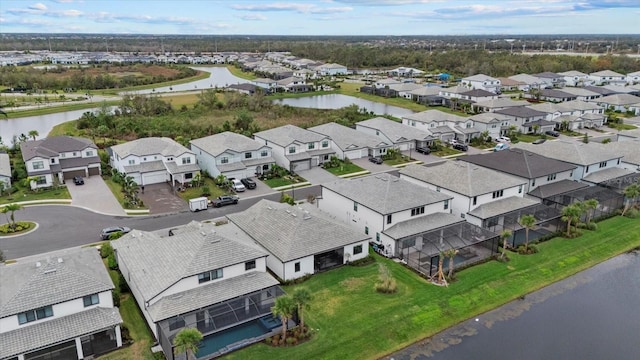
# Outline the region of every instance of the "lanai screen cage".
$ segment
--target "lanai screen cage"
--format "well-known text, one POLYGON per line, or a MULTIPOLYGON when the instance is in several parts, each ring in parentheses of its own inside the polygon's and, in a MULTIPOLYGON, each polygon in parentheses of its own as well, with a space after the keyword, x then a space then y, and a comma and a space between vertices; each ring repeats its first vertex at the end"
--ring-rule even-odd
MULTIPOLYGON (((596 209, 591 212, 591 219, 596 219, 608 216, 623 207, 624 199, 623 195, 611 189, 601 186, 589 186, 591 187, 576 190, 566 193, 543 199, 544 204, 554 207, 561 211, 563 207, 572 204, 576 202, 580 202, 591 199, 595 199, 598 201, 598 205, 596 209)), ((582 222, 584 221, 586 216, 583 216, 582 222)))
POLYGON ((609 180, 603 182, 597 185, 610 189, 619 193, 623 193, 624 189, 630 185, 636 183, 640 180, 640 173, 635 173, 609 180))
POLYGON ((535 226, 529 230, 529 243, 533 242, 540 238, 547 236, 556 232, 563 228, 563 223, 561 220, 561 212, 557 208, 541 204, 537 204, 532 206, 514 211, 484 220, 483 227, 495 233, 500 234, 505 230, 509 230, 512 234, 511 239, 507 242, 514 248, 525 242, 526 237, 525 230, 518 222, 523 215, 532 215, 536 218, 535 226))
POLYGON ((440 253, 452 249, 460 250, 454 259, 454 266, 459 267, 469 265, 484 260, 497 252, 499 236, 492 232, 469 223, 463 222, 403 238, 398 240, 398 252, 397 256, 406 261, 409 266, 428 276, 434 276, 437 272, 440 253))

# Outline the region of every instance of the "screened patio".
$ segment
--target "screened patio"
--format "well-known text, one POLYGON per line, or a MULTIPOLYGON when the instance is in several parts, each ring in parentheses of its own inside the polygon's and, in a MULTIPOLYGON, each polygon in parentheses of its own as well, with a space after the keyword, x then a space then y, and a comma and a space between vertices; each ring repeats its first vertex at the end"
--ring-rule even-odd
POLYGON ((542 204, 536 204, 536 205, 487 219, 483 221, 483 227, 497 234, 501 234, 505 230, 511 231, 512 236, 508 243, 514 249, 525 242, 525 230, 518 222, 523 215, 532 215, 536 218, 535 226, 529 230, 529 242, 535 242, 537 239, 545 237, 558 231, 564 226, 561 220, 561 213, 559 209, 542 204))
POLYGON ((555 208, 561 211, 563 207, 572 204, 576 202, 580 202, 591 199, 595 199, 599 202, 597 207, 592 213, 590 218, 595 219, 608 216, 623 207, 624 197, 623 195, 611 189, 597 185, 557 195, 543 200, 544 204, 555 208))

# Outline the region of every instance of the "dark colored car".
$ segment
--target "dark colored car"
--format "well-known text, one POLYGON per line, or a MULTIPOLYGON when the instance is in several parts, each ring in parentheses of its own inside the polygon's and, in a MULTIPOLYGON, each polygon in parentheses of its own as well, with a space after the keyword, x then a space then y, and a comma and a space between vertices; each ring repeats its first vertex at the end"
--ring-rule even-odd
POLYGON ((468 146, 465 144, 459 143, 455 143, 454 145, 453 143, 453 148, 457 150, 463 151, 467 151, 468 150, 468 146))
POLYGON ((369 157, 369 161, 376 164, 381 164, 383 163, 383 159, 380 157, 369 157))
POLYGON ((420 153, 427 155, 431 153, 431 149, 427 147, 417 147, 416 150, 419 154, 420 153))
POLYGON ((114 227, 110 227, 102 229, 100 236, 102 240, 109 240, 111 235, 116 233, 125 234, 131 231, 131 229, 127 227, 116 226, 114 227))
POLYGON ((545 142, 547 140, 545 139, 540 138, 542 139, 537 139, 532 142, 532 144, 541 144, 545 142))
POLYGON ((556 131, 550 130, 549 130, 545 132, 545 134, 553 137, 559 137, 560 135, 560 133, 556 131))
POLYGON ((230 195, 225 195, 215 198, 217 199, 212 200, 212 205, 217 208, 228 205, 237 204, 239 199, 238 196, 230 195))
POLYGON ((254 189, 258 186, 257 185, 252 179, 248 178, 244 178, 242 179, 241 180, 242 184, 248 189, 254 189))
POLYGON ((80 176, 75 176, 74 178, 73 176, 73 181, 75 184, 76 185, 84 185, 84 181, 82 177, 80 176))

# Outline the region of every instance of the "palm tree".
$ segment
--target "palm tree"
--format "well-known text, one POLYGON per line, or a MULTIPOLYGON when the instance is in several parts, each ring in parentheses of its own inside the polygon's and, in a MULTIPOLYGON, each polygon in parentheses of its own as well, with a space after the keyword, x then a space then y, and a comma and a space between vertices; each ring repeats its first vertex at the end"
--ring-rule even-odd
POLYGON ((522 215, 519 220, 519 224, 525 228, 525 249, 524 247, 525 253, 526 253, 528 249, 529 235, 529 230, 534 227, 536 222, 536 218, 532 215, 522 215))
POLYGON ((15 211, 18 211, 22 209, 21 205, 16 203, 12 203, 4 206, 4 207, 1 212, 5 213, 10 212, 10 225, 11 229, 15 230, 16 226, 15 218, 14 213, 15 215, 15 211))
POLYGON ((449 259, 448 264, 448 273, 447 277, 451 280, 453 275, 454 269, 454 259, 456 255, 459 251, 456 249, 452 248, 443 252, 444 256, 448 258, 449 259))
POLYGON ((590 224, 593 213, 599 204, 598 200, 596 199, 590 199, 583 202, 585 209, 587 213, 586 222, 587 226, 591 225, 590 224))
POLYGON ((39 136, 39 132, 36 130, 31 130, 28 132, 28 136, 32 138, 32 140, 34 140, 35 141, 37 136, 39 136))
POLYGON ((202 333, 198 329, 192 328, 183 328, 174 338, 173 342, 175 349, 178 353, 185 352, 187 360, 194 354, 197 352, 199 343, 202 341, 203 337, 202 333))
POLYGON ((575 204, 571 204, 564 207, 561 213, 562 215, 561 220, 567 222, 567 232, 565 236, 570 237, 570 231, 572 222, 577 222, 581 213, 581 209, 577 206, 575 204))
POLYGON ((277 298, 274 304, 271 309, 272 314, 275 316, 279 316, 282 322, 282 337, 283 341, 286 339, 287 321, 291 318, 296 305, 291 297, 287 295, 277 298))
POLYGON ((300 318, 300 324, 303 332, 305 327, 304 323, 303 308, 309 308, 310 304, 309 304, 312 299, 311 293, 308 289, 304 288, 296 288, 292 294, 292 299, 296 306, 297 306, 298 314, 300 318))
POLYGON ((501 257, 501 259, 505 259, 506 255, 507 241, 512 236, 512 232, 508 230, 503 230, 500 236, 503 241, 503 247, 501 257))
POLYGON ((626 203, 622 213, 622 216, 624 216, 627 210, 632 207, 635 203, 635 199, 640 196, 640 183, 635 183, 626 187, 623 192, 625 197, 626 203))
POLYGON ((27 176, 27 177, 21 180, 21 185, 29 190, 31 190, 31 183, 36 181, 36 177, 31 177, 27 176))

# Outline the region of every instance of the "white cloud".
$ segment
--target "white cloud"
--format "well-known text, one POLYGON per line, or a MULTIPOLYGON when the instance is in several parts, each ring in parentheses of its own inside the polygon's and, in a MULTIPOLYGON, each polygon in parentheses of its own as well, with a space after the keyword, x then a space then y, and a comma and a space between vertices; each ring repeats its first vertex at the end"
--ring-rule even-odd
POLYGON ((339 13, 352 11, 354 9, 350 7, 320 7, 315 4, 305 3, 271 3, 269 4, 262 4, 234 5, 230 7, 236 10, 267 12, 284 12, 288 11, 306 14, 318 14, 339 13))
POLYGON ((38 3, 28 6, 29 9, 34 10, 45 11, 47 10, 47 6, 41 3, 38 3))
POLYGON ((241 20, 254 21, 263 21, 267 20, 267 17, 263 15, 259 14, 247 14, 245 15, 240 15, 239 18, 243 19, 241 20))

